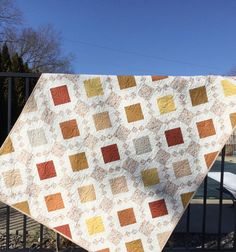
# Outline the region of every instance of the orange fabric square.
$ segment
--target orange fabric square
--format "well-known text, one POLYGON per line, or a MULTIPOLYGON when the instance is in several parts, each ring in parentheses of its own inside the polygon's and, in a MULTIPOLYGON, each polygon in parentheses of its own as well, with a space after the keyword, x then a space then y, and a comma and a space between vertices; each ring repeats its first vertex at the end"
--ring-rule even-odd
POLYGON ((134 240, 130 242, 125 243, 127 251, 128 252, 144 252, 143 245, 142 246, 142 242, 139 238, 139 240, 134 240))
POLYGON ((61 131, 64 139, 69 139, 80 135, 79 129, 78 128, 77 123, 75 119, 67 121, 64 122, 61 122, 60 125, 61 131))
POLYGON ((106 249, 97 250, 96 252, 110 252, 110 249, 108 248, 104 248, 106 249))
POLYGON ((37 164, 36 164, 38 171, 38 175, 39 173, 40 180, 48 179, 56 176, 56 172, 53 161, 51 160, 49 161, 37 164))
POLYGON ((208 169, 210 169, 212 165, 219 153, 217 150, 216 152, 214 152, 208 153, 204 155, 205 161, 208 169))
POLYGON ((56 230, 60 233, 66 236, 67 237, 72 238, 71 233, 71 232, 69 224, 64 224, 66 225, 63 225, 55 227, 53 228, 56 230))
POLYGON ((153 202, 149 202, 149 207, 151 212, 152 218, 154 218, 166 215, 168 214, 167 207, 166 208, 165 200, 163 199, 159 200, 153 202))
POLYGON ((206 87, 204 86, 202 86, 197 88, 191 89, 189 91, 190 95, 192 104, 192 106, 195 106, 209 102, 208 101, 207 93, 206 91, 206 87))
POLYGON ((124 89, 134 87, 136 86, 136 82, 134 76, 117 76, 120 88, 120 89, 124 89))
POLYGON ((182 133, 181 128, 176 128, 169 130, 165 131, 165 135, 167 142, 167 143, 169 147, 177 145, 184 143, 182 133))
POLYGON ((134 208, 127 208, 129 209, 125 209, 117 212, 120 224, 122 227, 125 226, 136 223, 136 220, 135 215, 133 209, 134 208))
POLYGON ((72 155, 70 155, 69 158, 72 169, 74 172, 79 171, 85 169, 89 168, 88 167, 88 164, 85 152, 81 152, 83 153, 79 153, 72 155))
POLYGON ((55 193, 57 194, 53 194, 46 196, 45 195, 45 200, 47 208, 49 212, 61 209, 65 208, 64 207, 64 203, 62 198, 61 193, 55 193))
POLYGON ((3 145, 0 151, 0 155, 3 155, 8 154, 14 152, 14 148, 11 140, 10 137, 8 137, 3 144, 3 145))
POLYGON ((197 127, 200 139, 201 138, 205 138, 216 134, 216 132, 214 126, 213 121, 214 120, 211 119, 202 121, 196 123, 197 125, 197 127))
POLYGON ((70 99, 67 87, 67 85, 62 85, 64 86, 61 86, 53 88, 50 89, 53 101, 55 106, 66 103, 70 102, 70 99))
POLYGON ((143 120, 144 118, 142 110, 140 103, 136 104, 135 104, 128 106, 125 107, 126 117, 127 115, 127 120, 130 124, 130 122, 134 122, 139 120, 143 120))
POLYGON ((152 81, 157 81, 162 80, 168 78, 168 76, 163 76, 159 75, 161 76, 150 76, 152 77, 152 81))

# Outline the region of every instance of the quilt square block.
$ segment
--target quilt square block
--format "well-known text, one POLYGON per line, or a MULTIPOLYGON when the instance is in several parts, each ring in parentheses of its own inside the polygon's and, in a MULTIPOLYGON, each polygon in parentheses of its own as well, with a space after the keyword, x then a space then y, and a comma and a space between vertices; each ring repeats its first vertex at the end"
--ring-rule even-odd
POLYGON ((138 104, 135 104, 128 106, 125 107, 125 110, 128 123, 134 122, 136 121, 143 120, 144 118, 142 110, 140 103, 136 103, 138 104))
POLYGON ((87 202, 96 200, 96 196, 94 187, 92 184, 90 185, 83 186, 78 188, 78 191, 81 203, 85 203, 87 202))
POLYGON ((139 138, 133 139, 133 143, 135 148, 136 154, 139 155, 147 153, 152 151, 151 144, 148 136, 144 136, 139 138))
POLYGON ((231 113, 230 115, 230 119, 232 128, 234 128, 236 125, 236 113, 231 113))
POLYGON ((160 114, 164 114, 169 113, 176 110, 176 109, 173 96, 171 95, 166 95, 168 96, 164 96, 157 99, 157 103, 159 108, 160 114))
POLYGON ((51 95, 55 106, 63 104, 68 103, 71 101, 69 95, 67 87, 67 85, 65 85, 56 87, 50 89, 51 95))
POLYGON ((159 177, 158 174, 157 168, 150 168, 152 169, 148 169, 144 170, 141 172, 142 178, 143 183, 145 187, 155 185, 160 183, 159 177))
POLYGON ((182 160, 182 161, 175 162, 171 165, 173 165, 173 168, 176 178, 179 178, 193 174, 191 172, 191 171, 189 163, 187 159, 186 160, 182 160))
POLYGON ((119 220, 121 227, 129 225, 136 223, 136 220, 133 208, 127 208, 129 209, 125 209, 117 212, 119 220))
POLYGON ((69 224, 64 224, 66 225, 63 225, 55 227, 53 228, 56 230, 67 237, 72 238, 71 232, 69 224))
POLYGON ((40 180, 48 179, 56 176, 56 172, 54 164, 52 160, 45 162, 36 164, 38 171, 38 175, 39 173, 40 180))
POLYGON ((117 76, 119 84, 121 90, 124 89, 134 87, 136 86, 136 82, 134 76, 117 76))
POLYGON ((92 78, 84 81, 84 85, 87 96, 89 98, 97 96, 100 96, 104 94, 102 85, 101 81, 99 77, 95 77, 97 78, 92 78))
POLYGON ((128 242, 125 243, 127 251, 128 252, 144 252, 144 251, 141 239, 137 239, 139 240, 135 240, 128 242))
POLYGON ((160 217, 168 214, 167 207, 166 208, 165 200, 163 199, 159 200, 157 200, 149 203, 149 207, 151 212, 152 218, 160 217))
POLYGON ((201 121, 196 123, 199 135, 200 138, 204 138, 215 135, 216 133, 213 121, 212 119, 208 119, 208 120, 201 121))
POLYGON ((21 176, 20 171, 19 169, 11 169, 13 170, 9 170, 2 173, 3 178, 5 183, 5 186, 8 188, 16 187, 22 185, 22 180, 21 176))
POLYGON ((64 207, 64 203, 62 198, 61 193, 57 193, 53 194, 50 195, 46 196, 45 197, 45 201, 48 211, 48 212, 55 211, 61 209, 65 208, 64 207))
POLYGON ((69 158, 72 170, 74 171, 72 172, 75 172, 85 169, 89 168, 88 163, 85 152, 80 152, 82 153, 73 154, 75 155, 70 155, 69 158))
POLYGON ((60 128, 64 139, 69 139, 75 137, 80 136, 80 131, 79 131, 77 123, 75 119, 67 121, 65 121, 60 123, 60 128))
POLYGON ((27 133, 29 140, 30 143, 32 147, 35 147, 45 145, 47 144, 47 141, 43 128, 40 128, 36 129, 28 130, 27 133))
POLYGON ((125 176, 121 176, 119 177, 114 178, 110 180, 109 180, 111 188, 112 194, 115 195, 121 193, 123 193, 128 192, 128 188, 127 183, 125 176))
POLYGON ((14 150, 13 144, 10 137, 8 137, 3 144, 3 145, 0 151, 0 156, 3 155, 9 154, 15 151, 14 150))
POLYGON ((115 161, 120 160, 120 157, 118 149, 117 144, 111 144, 113 145, 106 146, 101 148, 102 153, 103 157, 104 163, 109 163, 115 161))
POLYGON ((207 93, 206 91, 206 87, 204 86, 200 86, 202 87, 193 88, 195 89, 190 89, 189 92, 192 104, 192 106, 195 106, 209 102, 208 101, 207 93))
POLYGON ((90 218, 86 220, 87 229, 89 234, 90 235, 94 235, 98 233, 104 232, 105 230, 102 218, 101 216, 97 216, 90 218))
POLYGON ((97 131, 109 128, 112 126, 111 123, 109 115, 109 112, 100 112, 102 113, 98 113, 94 115, 93 116, 94 123, 97 131))
POLYGON ((184 143, 184 142, 182 134, 181 128, 175 128, 173 129, 172 129, 165 131, 165 135, 167 143, 169 147, 177 145, 184 143))
POLYGON ((30 210, 29 206, 28 201, 21 201, 23 202, 18 202, 12 205, 13 207, 28 215, 30 215, 30 210))

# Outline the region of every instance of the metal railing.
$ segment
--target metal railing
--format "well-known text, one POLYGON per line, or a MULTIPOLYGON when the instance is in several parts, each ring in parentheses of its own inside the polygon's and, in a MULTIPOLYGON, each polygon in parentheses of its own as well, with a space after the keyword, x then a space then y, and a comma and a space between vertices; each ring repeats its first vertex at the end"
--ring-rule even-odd
MULTIPOLYGON (((45 245, 45 240, 50 239, 44 235, 49 232, 47 228, 30 220, 31 219, 19 212, 16 219, 16 211, 10 207, 3 204, 0 207, 0 229, 3 233, 0 236, 5 238, 4 244, 0 247, 0 251, 2 249, 7 250, 13 248, 17 248, 22 251, 29 251, 29 249, 36 248, 40 249, 40 251, 45 250, 50 251, 49 246, 45 245), (20 246, 13 246, 11 240, 11 225, 15 224, 19 236, 19 230, 22 230, 20 238, 20 246), (37 239, 36 246, 28 245, 27 239, 32 229, 36 230, 38 241, 37 239)), ((19 113, 23 106, 19 109, 13 106, 14 89, 15 81, 20 79, 22 81, 24 88, 24 103, 28 98, 40 75, 36 73, 10 73, 0 72, 0 88, 2 84, 6 87, 0 90, 0 100, 2 104, 0 106, 0 113, 3 119, 0 119, 0 145, 2 143, 19 115, 19 113)), ((204 181, 204 190, 202 208, 202 228, 199 234, 201 238, 199 243, 196 248, 191 247, 186 241, 184 245, 176 246, 174 242, 173 244, 168 243, 164 251, 182 251, 198 251, 200 250, 213 251, 206 247, 206 236, 207 238, 206 230, 207 210, 208 206, 207 202, 208 184, 208 178, 206 177, 204 181)), ((234 201, 234 225, 234 233, 233 238, 234 242, 232 247, 227 249, 222 247, 222 219, 223 197, 223 181, 225 165, 225 147, 224 147, 221 154, 221 178, 219 194, 218 215, 218 229, 216 233, 216 238, 217 246, 214 246, 216 250, 226 251, 227 250, 236 251, 236 202, 234 201)), ((51 247, 57 250, 63 248, 62 243, 64 243, 64 249, 73 248, 73 251, 85 251, 72 243, 68 241, 68 242, 58 234, 55 234, 52 240, 53 244, 51 247)), ((191 237, 190 225, 192 220, 191 217, 191 210, 193 206, 190 204, 186 211, 185 215, 181 218, 185 218, 185 230, 181 235, 184 237, 191 237)), ((176 231, 172 235, 173 238, 177 233, 176 231)))

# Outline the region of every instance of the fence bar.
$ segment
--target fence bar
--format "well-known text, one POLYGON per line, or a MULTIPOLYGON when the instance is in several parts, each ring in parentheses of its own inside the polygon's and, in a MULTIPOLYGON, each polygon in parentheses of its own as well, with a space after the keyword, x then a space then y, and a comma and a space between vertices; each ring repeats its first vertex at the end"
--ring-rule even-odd
MULTIPOLYGON (((187 213, 186 228, 186 236, 189 236, 190 228, 190 203, 187 208, 187 213)), ((189 247, 188 246, 187 240, 189 239, 186 239, 185 244, 185 248, 189 247)))
POLYGON ((10 241, 10 207, 8 206, 5 208, 7 209, 6 214, 6 249, 9 249, 10 241))
POLYGON ((27 76, 25 83, 25 102, 29 96, 29 79, 27 76))
POLYGON ((234 243, 233 247, 236 251, 236 200, 234 200, 234 243))
POLYGON ((7 126, 8 134, 11 128, 12 118, 12 84, 13 80, 11 76, 8 80, 8 99, 7 103, 8 101, 7 110, 8 119, 7 124, 8 122, 7 126))
POLYGON ((40 226, 40 249, 42 249, 43 245, 43 231, 44 227, 41 223, 40 226))
POLYGON ((61 250, 60 249, 60 235, 58 232, 56 235, 56 241, 57 251, 61 250))
POLYGON ((23 215, 23 248, 26 248, 26 241, 27 227, 27 216, 25 215, 23 215))
POLYGON ((26 78, 26 77, 33 78, 39 78, 41 74, 42 73, 23 73, 7 72, 0 72, 0 77, 12 77, 17 78, 21 77, 26 78))
POLYGON ((206 225, 206 216, 207 200, 207 188, 208 182, 208 178, 206 175, 206 178, 204 180, 204 190, 203 205, 203 210, 202 225, 202 244, 201 246, 204 250, 205 246, 205 241, 206 225))
POLYGON ((220 190, 219 207, 219 212, 218 229, 218 235, 217 246, 219 250, 221 247, 221 243, 222 227, 222 211, 223 195, 223 187, 224 173, 225 157, 225 146, 224 146, 221 152, 221 175, 220 186, 220 190))

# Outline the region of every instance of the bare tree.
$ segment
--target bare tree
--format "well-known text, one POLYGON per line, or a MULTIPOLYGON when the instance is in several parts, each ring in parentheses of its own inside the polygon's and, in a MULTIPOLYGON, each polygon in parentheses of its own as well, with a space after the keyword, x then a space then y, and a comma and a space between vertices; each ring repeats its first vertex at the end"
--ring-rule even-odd
POLYGON ((7 43, 9 50, 11 54, 17 52, 19 56, 23 58, 24 62, 28 64, 31 69, 36 72, 71 72, 71 63, 73 59, 73 55, 65 55, 63 54, 60 41, 61 41, 61 34, 54 29, 52 25, 44 25, 37 29, 29 28, 24 28, 18 31, 14 29, 10 29, 6 30, 5 35, 5 41, 12 41, 9 43, 7 43))
POLYGON ((0 41, 3 41, 4 30, 7 28, 16 26, 22 23, 22 14, 20 10, 16 7, 15 6, 14 1, 10 0, 0 0, 0 41))

